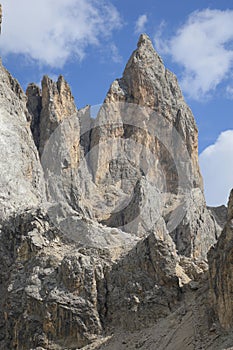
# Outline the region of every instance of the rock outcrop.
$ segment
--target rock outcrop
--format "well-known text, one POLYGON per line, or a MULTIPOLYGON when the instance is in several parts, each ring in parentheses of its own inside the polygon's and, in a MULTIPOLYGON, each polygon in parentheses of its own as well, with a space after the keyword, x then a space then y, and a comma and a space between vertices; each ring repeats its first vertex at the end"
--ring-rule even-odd
POLYGON ((214 207, 207 207, 208 209, 214 217, 219 226, 223 229, 227 221, 227 207, 224 205, 220 205, 222 206, 214 207))
POLYGON ((107 291, 106 296, 104 324, 106 329, 136 330, 141 328, 142 322, 145 327, 168 315, 176 308, 178 303, 181 298, 181 290, 179 286, 179 279, 177 275, 177 268, 179 261, 174 245, 166 230, 165 224, 162 219, 157 225, 156 229, 149 234, 146 238, 142 240, 122 258, 115 262, 110 270, 106 275, 106 285, 107 291))
MULTIPOLYGON (((120 101, 136 104, 140 106, 144 106, 156 112, 158 118, 168 120, 166 126, 175 127, 184 141, 191 159, 191 167, 189 174, 189 179, 193 188, 203 186, 198 163, 198 130, 194 118, 190 109, 185 102, 180 89, 175 75, 165 68, 162 60, 159 55, 155 52, 150 38, 146 35, 142 34, 139 39, 137 48, 131 56, 125 68, 122 78, 114 81, 106 97, 106 103, 110 102, 113 103, 120 101)), ((160 162, 162 160, 162 154, 158 154, 160 162)), ((177 146, 173 143, 173 148, 177 146)))
POLYGON ((36 84, 32 83, 30 84, 29 84, 26 91, 27 99, 27 105, 28 113, 29 111, 31 117, 31 121, 30 125, 33 136, 34 141, 37 148, 38 150, 40 146, 40 116, 42 108, 42 102, 41 89, 36 84))
POLYGON ((41 211, 28 212, 21 215, 12 217, 2 226, 1 233, 1 308, 0 349, 27 349, 39 346, 49 349, 63 349, 67 347, 71 348, 84 346, 93 340, 102 330, 97 309, 97 295, 94 258, 89 254, 83 253, 70 244, 64 241, 58 230, 51 224, 47 215, 41 211))
MULTIPOLYGON (((211 213, 206 207, 206 205, 203 193, 200 189, 193 189, 187 197, 185 205, 185 213, 184 217, 174 230, 170 233, 175 243, 179 253, 187 257, 192 257, 197 260, 202 260, 202 258, 206 258, 208 252, 211 246, 213 246, 221 232, 221 226, 217 222, 215 218, 211 213)), ((176 211, 180 209, 175 208, 173 212, 170 213, 171 217, 176 216, 176 211)))
POLYGON ((40 155, 42 155, 45 145, 49 138, 62 121, 66 118, 71 116, 77 111, 71 91, 69 86, 63 77, 59 76, 57 82, 53 82, 48 76, 44 76, 42 82, 42 90, 34 84, 29 85, 26 92, 28 99, 28 109, 32 116, 32 121, 31 126, 35 142, 39 150, 40 155))
POLYGON ((12 217, 2 224, 0 239, 1 272, 0 273, 1 287, 0 291, 2 296, 0 304, 1 315, 0 332, 0 349, 15 348, 25 350, 40 346, 46 349, 80 348, 88 344, 102 334, 103 330, 114 327, 128 329, 141 329, 141 322, 145 326, 160 318, 166 316, 174 309, 180 298, 180 289, 176 269, 178 259, 171 239, 167 242, 165 224, 158 226, 156 235, 152 232, 146 239, 137 243, 135 247, 124 254, 122 259, 117 258, 107 249, 85 248, 68 240, 53 224, 47 214, 40 210, 36 210, 12 217))
POLYGON ((209 262, 210 288, 211 300, 211 304, 215 312, 216 316, 219 321, 221 326, 227 330, 232 329, 233 325, 233 300, 232 296, 233 292, 233 191, 232 189, 230 196, 228 204, 227 221, 223 231, 215 247, 211 249, 208 258, 209 262))
POLYGON ((26 107, 26 97, 20 85, 0 63, 0 146, 1 150, 0 167, 0 220, 12 213, 16 211, 22 211, 28 208, 39 206, 41 202, 45 200, 44 184, 42 168, 39 159, 38 153, 36 148, 30 131, 29 120, 29 114, 26 107))

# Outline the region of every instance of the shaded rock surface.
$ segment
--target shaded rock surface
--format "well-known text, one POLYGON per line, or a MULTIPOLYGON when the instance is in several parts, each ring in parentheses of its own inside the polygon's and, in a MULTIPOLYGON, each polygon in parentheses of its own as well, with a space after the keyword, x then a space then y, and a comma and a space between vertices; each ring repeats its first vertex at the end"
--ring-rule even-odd
POLYGON ((216 207, 208 207, 208 208, 214 217, 219 226, 223 229, 227 221, 227 207, 224 205, 216 207))
POLYGON ((123 329, 115 330, 114 334, 110 334, 97 340, 83 348, 85 350, 105 350, 132 349, 152 350, 156 349, 161 350, 177 350, 181 349, 190 350, 202 349, 209 350, 232 350, 233 338, 232 333, 228 334, 222 333, 220 329, 213 321, 209 311, 208 298, 208 285, 206 277, 202 277, 202 281, 198 289, 192 290, 189 286, 185 289, 182 301, 175 310, 171 311, 169 315, 158 320, 155 324, 151 324, 149 327, 143 328, 129 332, 123 329))
MULTIPOLYGON (((217 222, 206 207, 205 201, 203 193, 200 189, 193 189, 190 193, 186 201, 185 213, 186 213, 183 219, 171 233, 173 239, 180 254, 186 256, 191 256, 198 260, 201 257, 206 257, 207 253, 212 245, 214 245, 217 239, 221 232, 221 226, 217 222)), ((170 214, 171 218, 177 216, 176 211, 179 211, 179 207, 170 214)))
POLYGON ((48 217, 42 212, 27 212, 22 215, 13 217, 1 227, 1 263, 3 267, 1 271, 1 295, 5 297, 1 298, 1 313, 3 321, 1 325, 1 338, 0 349, 10 348, 27 349, 41 345, 47 349, 62 349, 66 347, 73 348, 77 346, 82 346, 90 342, 94 336, 100 334, 102 328, 100 323, 96 305, 96 298, 95 268, 91 257, 81 253, 73 246, 63 241, 59 232, 50 222, 48 217))
POLYGON ((227 217, 227 222, 219 239, 215 247, 211 249, 208 256, 209 264, 210 285, 211 301, 212 306, 215 312, 216 316, 220 323, 223 328, 228 329, 232 329, 233 323, 233 300, 232 296, 233 290, 233 190, 231 192, 228 204, 227 217))
POLYGON ((162 219, 147 237, 136 244, 136 246, 120 259, 113 264, 111 270, 106 275, 106 286, 107 288, 104 321, 105 328, 116 329, 127 329, 131 330, 140 329, 142 324, 145 327, 170 313, 175 307, 181 297, 181 291, 179 285, 179 280, 176 273, 176 269, 178 262, 178 257, 173 243, 166 230, 165 224, 162 219))
POLYGON ((175 270, 177 257, 172 242, 165 244, 161 236, 165 235, 163 224, 160 229, 161 239, 157 240, 155 234, 151 233, 145 240, 140 242, 121 259, 116 259, 109 251, 92 248, 85 248, 66 240, 59 230, 51 223, 49 217, 43 212, 39 210, 26 212, 18 216, 14 216, 2 224, 0 237, 1 257, 1 300, 0 349, 29 349, 33 347, 40 346, 46 349, 74 349, 82 347, 93 341, 103 332, 103 328, 113 327, 121 325, 126 329, 140 328, 142 323, 146 325, 165 315, 168 315, 179 299, 180 290, 175 270))
POLYGON ((29 84, 26 91, 27 101, 27 109, 31 116, 31 122, 30 124, 33 137, 36 146, 39 150, 40 142, 40 115, 42 108, 42 102, 41 89, 36 84, 32 83, 30 84, 29 84))

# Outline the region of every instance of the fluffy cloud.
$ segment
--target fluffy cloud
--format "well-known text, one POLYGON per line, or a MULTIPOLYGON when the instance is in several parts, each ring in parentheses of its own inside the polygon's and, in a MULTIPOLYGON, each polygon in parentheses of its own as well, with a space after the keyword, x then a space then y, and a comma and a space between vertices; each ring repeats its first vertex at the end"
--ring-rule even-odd
POLYGON ((216 142, 216 143, 208 147, 201 153, 200 158, 200 164, 202 173, 204 180, 206 198, 209 205, 215 206, 228 203, 227 201, 230 191, 233 187, 233 130, 227 130, 229 131, 222 132, 216 142))
POLYGON ((140 15, 137 20, 135 26, 135 32, 136 34, 140 34, 145 31, 145 26, 148 21, 147 15, 145 14, 141 15, 140 15))
POLYGON ((52 67, 62 67, 69 58, 74 57, 83 58, 86 50, 89 45, 99 45, 109 39, 113 30, 121 26, 121 21, 120 16, 115 7, 106 0, 41 0, 37 1, 25 0, 18 1, 8 0, 2 0, 3 10, 3 24, 0 48, 3 55, 12 54, 22 54, 31 59, 38 60, 39 63, 49 65, 52 67))
POLYGON ((158 46, 163 52, 171 55, 173 60, 182 66, 184 70, 181 83, 184 91, 191 97, 195 99, 203 98, 216 88, 218 84, 222 82, 229 74, 233 67, 233 49, 232 45, 233 41, 233 10, 224 10, 226 11, 205 9, 205 10, 193 12, 189 17, 184 25, 178 29, 176 33, 171 39, 166 41, 159 35, 155 36, 155 40, 158 44, 158 46))

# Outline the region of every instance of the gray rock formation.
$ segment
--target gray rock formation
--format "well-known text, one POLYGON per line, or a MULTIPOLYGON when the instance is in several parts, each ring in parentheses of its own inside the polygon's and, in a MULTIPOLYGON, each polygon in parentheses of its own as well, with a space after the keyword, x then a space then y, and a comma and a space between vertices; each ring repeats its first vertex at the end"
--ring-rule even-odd
POLYGON ((221 235, 215 247, 211 249, 208 256, 209 264, 209 273, 211 300, 211 304, 215 312, 216 316, 220 323, 222 327, 228 330, 232 329, 233 323, 233 300, 232 296, 233 290, 233 268, 232 264, 233 260, 233 191, 232 189, 228 203, 227 222, 221 235))
MULTIPOLYGON (((167 120, 171 123, 165 124, 171 128, 175 126, 184 141, 191 159, 191 164, 192 168, 189 171, 189 180, 194 188, 198 187, 202 188, 202 180, 198 163, 198 133, 195 121, 191 111, 185 102, 180 89, 175 75, 165 68, 162 60, 155 51, 151 42, 148 36, 144 34, 140 36, 137 49, 132 54, 127 64, 121 79, 114 81, 110 89, 106 98, 106 103, 122 101, 148 107, 157 113, 158 118, 167 120)), ((176 145, 172 144, 173 152, 176 145)), ((172 178, 167 181, 173 182, 172 178)), ((162 158, 162 154, 157 155, 162 158)))
POLYGON ((27 99, 27 109, 31 116, 31 124, 30 122, 31 129, 36 147, 39 149, 40 143, 40 116, 42 108, 42 102, 41 89, 35 84, 33 83, 28 86, 26 91, 27 99))
POLYGON ((79 347, 87 344, 102 331, 102 329, 97 310, 97 296, 94 258, 91 258, 91 254, 82 253, 71 244, 65 242, 55 227, 51 225, 48 217, 41 211, 29 212, 22 215, 12 217, 2 226, 1 233, 1 310, 1 319, 5 321, 1 322, 0 335, 0 349, 12 349, 16 347, 20 349, 30 349, 37 346, 42 346, 47 349, 59 349, 79 347))
MULTIPOLYGON (((211 213, 206 207, 204 196, 202 191, 198 188, 192 190, 186 200, 185 207, 185 215, 177 227, 170 233, 173 239, 180 254, 189 257, 191 256, 197 260, 199 260, 206 257, 209 250, 211 246, 215 244, 217 239, 221 232, 221 228, 215 219, 215 217, 211 213)), ((175 208, 174 211, 169 214, 172 217, 177 215, 176 212, 180 208, 175 208)))
POLYGON ((227 207, 224 205, 220 205, 222 206, 214 207, 207 207, 210 211, 214 217, 219 226, 223 229, 227 221, 227 207))
POLYGON ((59 77, 57 82, 53 82, 48 76, 44 76, 42 82, 42 90, 40 91, 39 87, 34 84, 29 85, 26 92, 28 99, 28 104, 27 102, 28 109, 32 116, 32 120, 31 127, 35 142, 39 150, 40 155, 43 153, 44 147, 50 136, 65 118, 69 117, 77 111, 74 103, 74 99, 67 83, 61 75, 59 77))
POLYGON ((168 242, 164 223, 158 226, 156 234, 152 232, 145 240, 141 241, 132 249, 124 253, 120 260, 115 251, 113 255, 109 249, 84 248, 67 240, 62 233, 53 226, 48 215, 40 210, 26 212, 17 216, 13 216, 2 224, 0 239, 0 253, 2 269, 0 273, 1 287, 0 291, 2 296, 0 304, 1 315, 0 332, 0 349, 12 349, 16 346, 23 350, 38 346, 48 349, 80 348, 91 342, 102 333, 104 329, 119 326, 129 329, 139 329, 142 323, 146 325, 170 313, 180 298, 180 289, 176 272, 177 257, 172 240, 168 242))
POLYGON ((121 259, 117 260, 113 265, 111 269, 106 275, 106 301, 101 316, 104 310, 104 318, 103 316, 105 328, 112 330, 117 329, 131 330, 141 329, 142 325, 145 327, 163 317, 166 317, 171 311, 175 309, 176 305, 181 298, 181 290, 179 286, 179 279, 177 275, 177 267, 179 260, 175 250, 175 246, 168 234, 163 220, 161 220, 156 227, 147 237, 141 241, 121 259))
POLYGON ((5 68, 0 63, 0 146, 1 150, 0 167, 0 171, 1 175, 0 180, 0 220, 11 213, 25 210, 26 208, 37 207, 45 199, 44 190, 43 174, 37 151, 30 131, 29 120, 29 114, 26 107, 26 97, 18 82, 7 72, 5 68))

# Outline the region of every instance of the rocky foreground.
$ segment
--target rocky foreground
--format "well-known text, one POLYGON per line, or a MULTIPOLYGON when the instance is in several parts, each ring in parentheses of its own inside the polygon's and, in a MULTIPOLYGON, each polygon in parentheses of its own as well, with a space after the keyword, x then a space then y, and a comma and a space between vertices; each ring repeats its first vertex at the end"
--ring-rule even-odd
POLYGON ((166 69, 147 35, 141 35, 137 48, 131 56, 121 78, 113 82, 102 105, 94 117, 90 106, 77 110, 70 88, 62 76, 55 82, 46 76, 42 79, 42 90, 34 84, 29 85, 25 94, 19 84, 1 64, 0 69, 0 246, 0 349, 34 350, 85 349, 149 349, 154 350, 231 349, 233 342, 233 193, 230 197, 228 208, 207 208, 203 192, 203 186, 198 161, 198 131, 192 112, 185 102, 175 76, 166 69))

